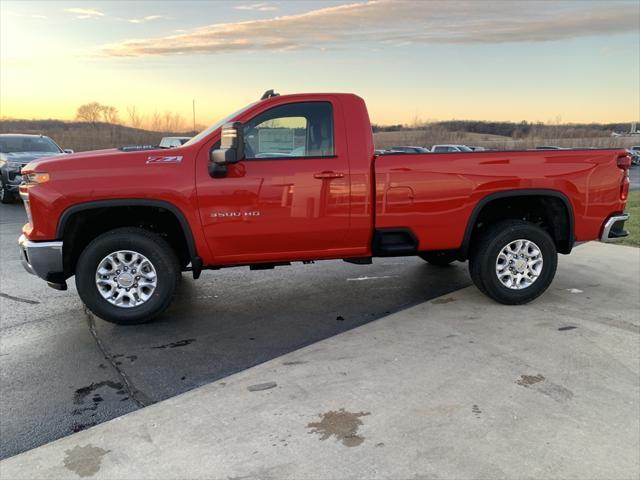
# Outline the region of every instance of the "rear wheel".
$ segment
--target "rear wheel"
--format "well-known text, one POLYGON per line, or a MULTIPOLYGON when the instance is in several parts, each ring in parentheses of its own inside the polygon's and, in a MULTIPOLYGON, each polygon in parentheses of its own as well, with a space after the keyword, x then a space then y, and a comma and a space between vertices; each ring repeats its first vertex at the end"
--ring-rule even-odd
POLYGON ((525 221, 509 220, 497 224, 491 227, 479 238, 469 261, 469 269, 473 281, 478 288, 489 297, 503 304, 523 304, 531 301, 539 296, 547 289, 554 277, 557 265, 557 253, 555 243, 547 232, 538 226, 525 221))
POLYGON ((121 228, 104 233, 91 242, 81 254, 76 267, 76 284, 79 295, 87 307, 100 318, 123 326, 148 322, 161 313, 169 306, 173 299, 181 278, 178 259, 169 244, 158 235, 139 228, 121 228))
POLYGON ((458 258, 455 252, 443 251, 430 251, 428 252, 422 252, 417 255, 421 258, 430 264, 436 266, 446 266, 453 262, 458 258))

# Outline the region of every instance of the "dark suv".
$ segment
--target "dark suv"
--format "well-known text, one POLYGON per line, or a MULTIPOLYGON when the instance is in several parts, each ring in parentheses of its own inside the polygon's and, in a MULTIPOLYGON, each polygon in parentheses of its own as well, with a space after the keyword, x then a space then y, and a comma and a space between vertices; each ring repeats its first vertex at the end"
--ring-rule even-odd
POLYGON ((73 153, 73 150, 63 150, 52 140, 48 137, 40 135, 14 134, 0 134, 0 203, 10 203, 17 195, 19 186, 22 181, 20 173, 21 168, 32 160, 40 158, 58 155, 65 153, 73 153))

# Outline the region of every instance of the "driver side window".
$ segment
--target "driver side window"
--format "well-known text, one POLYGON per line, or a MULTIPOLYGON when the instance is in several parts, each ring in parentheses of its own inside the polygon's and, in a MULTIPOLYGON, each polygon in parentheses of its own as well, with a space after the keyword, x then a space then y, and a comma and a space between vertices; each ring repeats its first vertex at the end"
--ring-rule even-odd
POLYGON ((331 104, 327 102, 304 102, 279 106, 264 112, 245 124, 244 130, 245 152, 245 159, 295 158, 334 156, 333 119, 331 104))

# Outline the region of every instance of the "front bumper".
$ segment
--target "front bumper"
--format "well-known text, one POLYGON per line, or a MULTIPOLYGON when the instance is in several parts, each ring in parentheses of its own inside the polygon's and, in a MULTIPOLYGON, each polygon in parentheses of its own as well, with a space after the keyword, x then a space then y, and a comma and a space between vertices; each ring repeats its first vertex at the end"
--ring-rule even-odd
POLYGON ((64 283, 63 276, 63 241, 34 242, 27 239, 24 234, 19 237, 18 242, 22 264, 26 271, 39 277, 47 281, 52 286, 60 286, 64 283))
POLYGON ((13 192, 17 192, 21 183, 22 183, 23 178, 21 174, 20 169, 6 169, 6 168, 2 170, 2 174, 6 189, 13 192))
POLYGON ((20 183, 12 184, 8 183, 10 184, 5 184, 5 186, 6 190, 12 192, 12 193, 16 193, 19 192, 20 183))
POLYGON ((629 232, 624 228, 624 224, 629 218, 629 214, 625 213, 609 217, 604 224, 600 238, 600 242, 612 243, 621 240, 629 235, 629 232))

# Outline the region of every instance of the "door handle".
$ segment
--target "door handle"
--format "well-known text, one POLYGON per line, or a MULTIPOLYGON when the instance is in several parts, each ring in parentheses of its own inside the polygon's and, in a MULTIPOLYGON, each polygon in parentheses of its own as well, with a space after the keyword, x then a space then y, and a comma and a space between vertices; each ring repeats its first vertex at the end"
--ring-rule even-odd
POLYGON ((328 171, 325 171, 317 173, 314 174, 314 178, 319 179, 344 178, 344 173, 340 172, 328 171))

